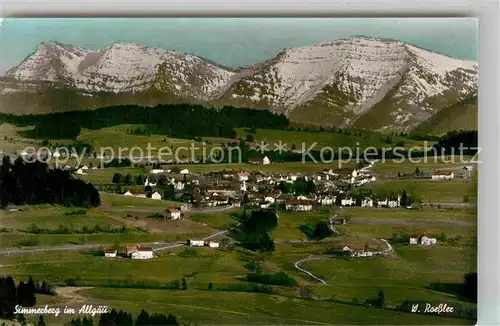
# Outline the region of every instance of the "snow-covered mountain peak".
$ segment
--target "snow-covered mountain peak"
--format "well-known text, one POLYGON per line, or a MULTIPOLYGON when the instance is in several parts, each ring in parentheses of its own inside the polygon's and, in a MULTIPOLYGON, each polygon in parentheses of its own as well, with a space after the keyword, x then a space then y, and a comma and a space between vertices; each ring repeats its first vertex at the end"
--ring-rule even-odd
POLYGON ((90 95, 97 92, 132 93, 151 91, 162 100, 166 98, 185 101, 209 101, 218 104, 261 108, 284 112, 294 119, 321 124, 328 123, 340 126, 353 126, 364 127, 375 122, 382 124, 380 128, 404 129, 433 115, 444 106, 464 98, 477 91, 478 74, 478 62, 447 57, 401 41, 361 36, 354 36, 313 45, 284 49, 272 58, 245 68, 229 69, 194 55, 130 43, 116 42, 100 50, 90 50, 56 42, 47 42, 40 45, 36 51, 19 65, 8 71, 7 75, 21 81, 51 81, 90 95))

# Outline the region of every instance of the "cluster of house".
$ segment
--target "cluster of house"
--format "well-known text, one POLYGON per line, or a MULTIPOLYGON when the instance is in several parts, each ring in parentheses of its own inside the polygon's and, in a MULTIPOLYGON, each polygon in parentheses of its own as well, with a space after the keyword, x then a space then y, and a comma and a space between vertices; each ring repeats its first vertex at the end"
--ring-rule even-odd
MULTIPOLYGON (((141 246, 132 246, 126 248, 126 252, 125 253, 126 257, 133 259, 151 259, 155 257, 154 251, 151 247, 141 246)), ((114 249, 105 249, 104 252, 104 256, 110 258, 116 258, 118 254, 118 250, 114 249)))
POLYGON ((356 244, 347 245, 343 247, 342 252, 352 257, 371 257, 375 255, 375 252, 369 250, 367 246, 363 243, 354 243, 356 244))
POLYGON ((196 240, 189 239, 187 242, 187 245, 191 247, 202 247, 219 248, 219 242, 215 241, 196 240))
MULTIPOLYGON (((192 203, 201 206, 221 206, 230 205, 239 206, 243 202, 250 206, 268 208, 278 204, 285 205, 289 210, 310 211, 313 205, 327 206, 335 204, 336 194, 341 194, 350 189, 376 180, 376 178, 351 168, 334 170, 330 169, 310 174, 288 173, 280 173, 248 172, 236 170, 201 173, 190 173, 188 169, 182 169, 178 167, 168 168, 154 167, 146 180, 144 189, 130 189, 123 195, 145 198, 162 199, 162 194, 154 189, 157 185, 166 186, 171 186, 175 192, 173 200, 192 203), (281 184, 292 184, 300 179, 314 184, 314 190, 306 196, 296 196, 282 191, 281 184)), ((355 200, 351 198, 346 198, 341 201, 343 206, 355 205, 355 200)), ((369 200, 365 200, 362 205, 370 208, 374 204, 369 200)), ((393 205, 388 202, 384 205, 393 205)))
MULTIPOLYGON (((300 196, 294 199, 286 200, 285 202, 285 209, 291 211, 312 211, 314 203, 321 206, 333 206, 337 201, 337 195, 329 195, 320 197, 314 196, 310 196, 316 198, 316 200, 312 200, 305 196, 300 196)), ((397 197, 389 199, 387 198, 383 200, 374 200, 368 197, 358 201, 352 197, 340 198, 340 206, 348 207, 352 206, 371 207, 396 208, 401 207, 401 197, 399 194, 397 197)))
MULTIPOLYGON (((451 170, 437 170, 432 173, 431 178, 433 180, 451 180, 455 178, 456 177, 455 173, 451 170)), ((474 167, 471 165, 467 165, 462 168, 462 174, 459 170, 458 173, 458 177, 471 177, 473 170, 474 172, 474 167)))
POLYGON ((428 234, 424 233, 422 234, 415 234, 411 236, 410 235, 409 244, 412 244, 429 245, 433 245, 437 243, 437 239, 436 238, 433 234, 428 234))

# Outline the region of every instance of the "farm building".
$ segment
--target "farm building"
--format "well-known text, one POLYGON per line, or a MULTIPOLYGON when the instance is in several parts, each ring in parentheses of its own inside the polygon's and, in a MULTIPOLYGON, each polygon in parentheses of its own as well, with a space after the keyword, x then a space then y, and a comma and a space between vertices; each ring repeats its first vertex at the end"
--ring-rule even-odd
POLYGON ((434 235, 430 234, 415 234, 411 236, 410 235, 409 244, 412 244, 429 245, 433 245, 437 243, 437 240, 434 235))
POLYGON ((127 247, 126 250, 126 255, 130 257, 132 253, 137 252, 138 247, 136 246, 129 246, 131 247, 127 247))
POLYGON ((354 245, 344 246, 342 251, 349 254, 352 257, 369 257, 373 256, 374 253, 368 250, 365 250, 365 245, 363 244, 352 244, 354 245))
POLYGON ((104 250, 104 255, 105 257, 114 258, 117 256, 117 250, 115 249, 108 249, 104 250))
POLYGON ((139 247, 138 246, 137 251, 131 253, 131 255, 130 255, 132 259, 150 259, 154 258, 154 253, 152 248, 150 247, 139 247))
POLYGON ((454 173, 451 171, 435 171, 432 176, 432 180, 449 180, 454 179, 454 173))
POLYGON ((205 246, 205 241, 203 240, 190 240, 192 239, 188 240, 188 245, 192 247, 201 247, 205 246))
POLYGON ((214 241, 209 241, 208 244, 209 247, 212 248, 217 248, 219 247, 219 243, 214 241))
POLYGON ((161 200, 162 198, 161 194, 157 192, 154 192, 151 197, 153 199, 157 200, 161 200))
POLYGON ((170 207, 166 209, 167 214, 167 218, 174 220, 179 220, 181 216, 181 210, 175 207, 170 207))

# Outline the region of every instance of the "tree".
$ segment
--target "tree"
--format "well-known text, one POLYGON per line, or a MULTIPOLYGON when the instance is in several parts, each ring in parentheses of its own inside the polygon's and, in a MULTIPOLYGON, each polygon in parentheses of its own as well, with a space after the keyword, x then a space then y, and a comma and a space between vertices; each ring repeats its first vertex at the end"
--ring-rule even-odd
POLYGON ((253 142, 254 140, 254 138, 252 134, 247 134, 245 140, 248 142, 253 142))
POLYGON ((138 326, 146 326, 150 325, 150 317, 146 310, 142 309, 139 315, 136 320, 135 325, 138 326))
POLYGON ((39 318, 37 325, 38 326, 46 326, 46 324, 44 320, 44 316, 42 315, 40 315, 39 318))
POLYGON ((464 277, 463 290, 463 294, 465 297, 477 302, 477 294, 478 288, 477 277, 477 273, 466 273, 464 277))
POLYGON ((313 237, 316 239, 323 239, 329 236, 332 232, 329 225, 326 221, 320 221, 316 226, 313 233, 313 237))
POLYGON ((378 303, 381 308, 385 307, 385 294, 383 290, 381 289, 380 289, 377 297, 378 299, 378 303))
POLYGON ((409 199, 405 190, 403 190, 400 200, 400 202, 401 206, 405 207, 409 205, 408 200, 409 202, 409 199))
POLYGON ((258 247, 259 251, 264 252, 271 252, 275 250, 275 246, 274 242, 268 234, 269 233, 265 233, 261 235, 258 242, 258 247))
POLYGON ((175 190, 174 185, 168 184, 164 189, 164 199, 167 200, 174 200, 175 198, 175 190))
POLYGON ((182 279, 182 283, 181 287, 182 285, 182 290, 187 290, 187 282, 184 276, 182 279))
POLYGON ((135 184, 138 185, 143 185, 145 181, 144 182, 144 177, 141 175, 137 175, 135 178, 135 184))
POLYGON ((251 232, 262 233, 268 232, 276 228, 278 224, 278 217, 276 212, 268 210, 254 210, 248 218, 242 222, 246 229, 251 232))
POLYGON ((125 176, 124 181, 124 183, 128 185, 131 185, 133 182, 133 178, 129 173, 125 176))
POLYGON ((208 286, 208 290, 212 290, 213 288, 212 282, 209 282, 208 286))
POLYGON ((113 175, 112 182, 113 183, 117 184, 122 182, 123 178, 123 177, 120 173, 116 173, 113 175))
POLYGON ((417 175, 421 174, 420 173, 419 167, 416 167, 415 170, 414 174, 415 173, 417 175))

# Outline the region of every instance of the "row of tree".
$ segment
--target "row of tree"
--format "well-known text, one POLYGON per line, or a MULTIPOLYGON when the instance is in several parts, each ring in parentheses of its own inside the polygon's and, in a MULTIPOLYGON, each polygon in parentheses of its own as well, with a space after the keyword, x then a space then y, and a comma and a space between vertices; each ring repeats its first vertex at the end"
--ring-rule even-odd
POLYGON ((0 203, 3 208, 9 204, 19 205, 28 204, 41 204, 45 203, 54 204, 60 204, 66 206, 95 207, 100 205, 100 197, 98 192, 93 185, 82 180, 73 178, 69 172, 59 169, 51 169, 46 163, 36 160, 32 163, 28 163, 19 156, 12 165, 8 156, 4 156, 2 162, 0 169, 0 203))
POLYGON ((10 276, 0 276, 0 318, 10 319, 14 317, 15 308, 16 304, 25 307, 33 307, 36 303, 36 294, 54 294, 53 286, 49 283, 44 281, 41 283, 35 282, 31 276, 29 278, 27 282, 22 281, 16 286, 14 279, 10 276))

